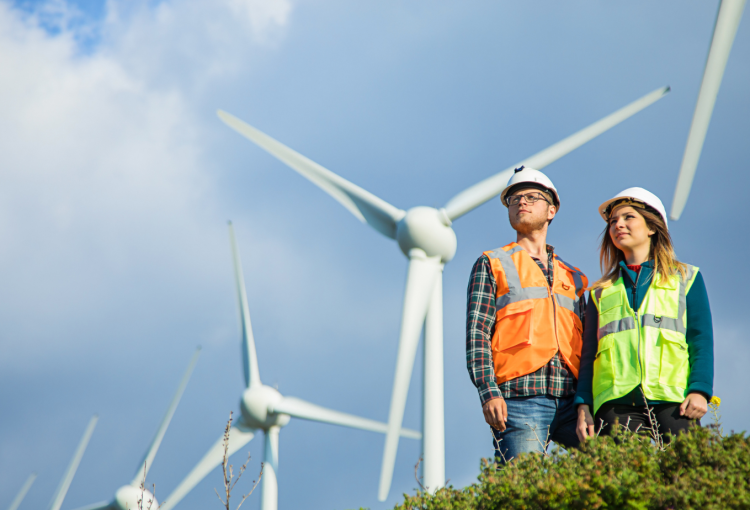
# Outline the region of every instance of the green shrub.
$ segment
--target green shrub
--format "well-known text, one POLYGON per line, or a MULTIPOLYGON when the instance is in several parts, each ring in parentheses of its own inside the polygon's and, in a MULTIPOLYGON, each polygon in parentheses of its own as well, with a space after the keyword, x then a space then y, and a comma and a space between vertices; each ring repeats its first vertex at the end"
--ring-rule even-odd
POLYGON ((396 510, 453 510, 474 509, 478 510, 587 509, 750 509, 750 439, 742 434, 721 435, 716 425, 694 429, 676 437, 663 449, 656 447, 649 438, 631 433, 621 427, 615 427, 612 437, 600 437, 585 441, 580 451, 565 452, 556 449, 549 455, 524 454, 499 471, 492 460, 483 459, 478 483, 460 490, 448 486, 432 495, 419 490, 414 496, 406 495, 402 504, 396 506, 396 510))

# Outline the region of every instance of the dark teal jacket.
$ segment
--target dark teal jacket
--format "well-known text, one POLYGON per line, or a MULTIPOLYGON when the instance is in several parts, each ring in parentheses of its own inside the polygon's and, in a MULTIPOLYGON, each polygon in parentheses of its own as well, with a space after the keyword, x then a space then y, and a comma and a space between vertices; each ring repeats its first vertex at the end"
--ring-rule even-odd
MULTIPOLYGON (((706 288, 701 272, 699 271, 686 297, 687 315, 687 324, 686 339, 688 346, 690 373, 688 381, 688 392, 700 392, 709 400, 713 393, 713 337, 711 313, 706 288)), ((592 381, 593 377, 593 365, 598 347, 597 333, 598 329, 597 310, 589 295, 586 311, 586 320, 583 338, 581 361, 575 404, 587 404, 593 407, 592 381)), ((634 311, 639 308, 653 278, 653 261, 647 261, 641 265, 640 275, 628 269, 624 262, 619 263, 630 305, 634 311)), ((607 402, 618 404, 643 405, 643 397, 639 386, 626 396, 607 402)), ((658 401, 650 401, 652 405, 658 401)))

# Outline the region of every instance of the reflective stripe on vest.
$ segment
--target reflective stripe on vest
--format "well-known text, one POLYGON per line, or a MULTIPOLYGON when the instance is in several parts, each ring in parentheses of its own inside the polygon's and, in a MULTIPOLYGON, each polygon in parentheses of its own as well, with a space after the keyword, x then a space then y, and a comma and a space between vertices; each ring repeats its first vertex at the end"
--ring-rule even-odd
POLYGON ((564 307, 580 317, 580 308, 582 305, 581 300, 585 287, 583 281, 583 273, 573 266, 564 261, 559 257, 555 258, 567 266, 572 272, 575 285, 575 298, 573 299, 559 293, 555 293, 556 300, 560 306, 564 307))
MULTIPOLYGON (((505 275, 509 290, 507 294, 497 297, 495 303, 496 309, 500 309, 512 303, 527 299, 546 299, 549 295, 549 287, 522 287, 516 266, 510 255, 524 249, 520 246, 515 246, 507 252, 501 248, 492 251, 490 256, 500 261, 505 275)), ((575 287, 575 295, 574 299, 559 293, 554 293, 558 304, 574 313, 580 317, 580 303, 582 294, 585 288, 583 281, 584 276, 582 272, 556 256, 557 260, 563 263, 570 269, 573 276, 575 287)))
MULTIPOLYGON (((651 327, 671 330, 686 335, 686 327, 683 319, 686 311, 686 299, 688 284, 692 284, 693 279, 698 269, 693 266, 688 266, 686 272, 686 280, 680 280, 679 289, 678 307, 676 318, 661 316, 656 316, 653 314, 643 314, 641 317, 641 325, 644 327, 651 327)), ((599 328, 598 338, 617 332, 635 329, 635 320, 631 317, 625 317, 617 321, 611 322, 599 328)), ((600 300, 603 289, 599 288, 594 292, 597 302, 600 300)))
POLYGON ((697 267, 687 265, 686 278, 672 276, 666 283, 662 283, 660 275, 655 274, 638 311, 634 311, 629 304, 622 275, 611 287, 597 289, 591 294, 598 313, 598 347, 595 361, 592 388, 594 396, 594 413, 605 402, 622 397, 640 385, 647 399, 681 403, 685 397, 690 368, 686 339, 687 323, 686 297, 698 271, 697 267))
POLYGON ((580 362, 581 334, 582 327, 579 315, 582 294, 588 282, 584 274, 554 255, 551 269, 554 275, 552 289, 548 284, 547 278, 532 257, 515 242, 504 247, 483 253, 488 257, 497 286, 495 298, 496 319, 492 342, 492 354, 498 384, 535 371, 544 365, 559 351, 563 360, 577 378, 580 362))
POLYGON ((501 309, 512 303, 528 299, 546 299, 549 295, 548 286, 542 287, 522 287, 519 275, 516 267, 511 255, 523 249, 522 247, 516 246, 507 252, 500 248, 492 251, 490 256, 499 261, 505 274, 508 287, 508 292, 502 296, 496 297, 495 304, 496 310, 501 309))

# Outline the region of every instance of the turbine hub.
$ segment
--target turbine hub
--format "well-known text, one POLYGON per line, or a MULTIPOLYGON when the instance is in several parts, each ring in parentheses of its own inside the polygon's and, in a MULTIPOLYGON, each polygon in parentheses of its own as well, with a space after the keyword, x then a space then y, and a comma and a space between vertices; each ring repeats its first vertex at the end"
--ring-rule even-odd
POLYGON ((428 257, 440 256, 442 262, 445 263, 451 260, 455 254, 457 246, 457 241, 455 233, 451 227, 451 223, 444 211, 429 207, 420 206, 409 209, 403 219, 398 222, 396 229, 396 238, 402 252, 408 257, 410 250, 416 248, 423 250, 428 257))
POLYGON ((142 508, 145 510, 150 508, 154 510, 158 509, 159 505, 152 493, 150 491, 129 485, 126 485, 117 490, 114 500, 114 507, 120 510, 132 510, 142 508), (142 499, 142 504, 137 503, 142 499))
POLYGON ((265 430, 273 426, 284 427, 289 421, 289 415, 277 413, 272 413, 268 411, 269 407, 279 402, 283 397, 278 391, 271 387, 263 385, 249 388, 243 393, 240 405, 242 415, 245 422, 248 426, 265 430))

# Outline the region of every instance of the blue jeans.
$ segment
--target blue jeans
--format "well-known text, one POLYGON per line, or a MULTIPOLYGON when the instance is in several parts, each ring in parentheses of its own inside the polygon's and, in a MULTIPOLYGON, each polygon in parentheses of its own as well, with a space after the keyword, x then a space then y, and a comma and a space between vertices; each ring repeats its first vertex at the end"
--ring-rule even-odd
POLYGON ((549 439, 567 449, 579 446, 579 440, 576 433, 577 416, 576 407, 573 403, 574 396, 559 398, 546 396, 506 398, 507 414, 506 428, 503 432, 493 429, 496 461, 500 464, 507 462, 523 453, 533 452, 542 453, 543 449, 542 445, 549 439))

